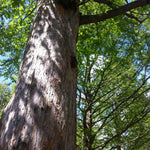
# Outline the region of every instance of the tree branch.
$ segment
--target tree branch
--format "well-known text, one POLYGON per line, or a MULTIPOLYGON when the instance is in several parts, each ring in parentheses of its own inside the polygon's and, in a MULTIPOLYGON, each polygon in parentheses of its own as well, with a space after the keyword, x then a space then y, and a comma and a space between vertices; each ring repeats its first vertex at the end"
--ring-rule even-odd
POLYGON ((150 111, 150 110, 146 111, 144 109, 141 113, 141 117, 140 118, 136 118, 137 116, 136 114, 134 118, 133 116, 133 119, 126 125, 124 129, 117 133, 113 136, 107 140, 106 141, 106 142, 100 145, 93 149, 99 149, 97 148, 101 147, 101 149, 105 148, 106 145, 112 141, 112 140, 120 135, 121 135, 125 132, 131 127, 135 124, 137 123, 145 117, 150 111))
POLYGON ((150 0, 138 0, 127 4, 120 7, 106 12, 106 13, 95 15, 90 15, 80 16, 80 25, 94 23, 103 21, 107 19, 115 17, 122 14, 125 14, 126 12, 136 8, 145 6, 146 5, 150 4, 150 0))
MULTIPOLYGON (((111 2, 108 0, 93 0, 98 3, 102 3, 108 5, 110 8, 115 9, 118 7, 116 6, 111 2)), ((131 14, 128 14, 126 11, 125 15, 130 18, 134 19, 139 22, 141 23, 143 22, 138 19, 138 18, 131 14)), ((126 0, 127 5, 128 3, 128 1, 126 0)))

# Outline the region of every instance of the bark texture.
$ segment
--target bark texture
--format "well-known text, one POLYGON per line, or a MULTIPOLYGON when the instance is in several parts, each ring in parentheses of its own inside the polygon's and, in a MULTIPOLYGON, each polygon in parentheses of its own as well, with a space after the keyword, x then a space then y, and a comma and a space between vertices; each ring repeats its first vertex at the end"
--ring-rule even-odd
POLYGON ((0 124, 0 149, 4 150, 76 150, 76 96, 77 74, 76 49, 76 41, 79 23, 78 10, 65 8, 59 3, 54 0, 39 0, 37 11, 29 37, 20 71, 17 86, 14 95, 4 111, 2 117, 0 124))

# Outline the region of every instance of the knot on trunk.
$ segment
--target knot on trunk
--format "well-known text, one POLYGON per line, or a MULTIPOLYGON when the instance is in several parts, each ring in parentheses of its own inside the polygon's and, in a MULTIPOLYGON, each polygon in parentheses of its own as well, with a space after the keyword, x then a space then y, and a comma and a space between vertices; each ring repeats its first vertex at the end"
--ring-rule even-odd
POLYGON ((77 60, 75 56, 71 56, 71 67, 72 69, 77 68, 77 60))

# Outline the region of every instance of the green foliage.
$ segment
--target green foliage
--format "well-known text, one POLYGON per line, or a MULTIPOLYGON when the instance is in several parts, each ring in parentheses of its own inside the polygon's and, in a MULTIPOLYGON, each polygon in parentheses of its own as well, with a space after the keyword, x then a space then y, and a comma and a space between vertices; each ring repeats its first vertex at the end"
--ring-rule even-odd
POLYGON ((0 83, 0 118, 2 113, 2 112, 5 106, 6 106, 10 99, 12 94, 10 89, 7 84, 4 84, 0 83))
POLYGON ((24 1, 26 0, 18 1, 14 1, 10 0, 10 1, 5 0, 1 0, 0 3, 0 23, 1 21, 0 28, 1 31, 0 36, 1 37, 0 44, 0 56, 1 54, 0 63, 0 75, 11 79, 13 82, 16 81, 16 77, 18 74, 18 72, 21 61, 25 47, 25 43, 27 40, 28 34, 33 17, 34 13, 35 5, 36 1, 24 1))
MULTIPOLYGON (((150 144, 148 140, 150 138, 149 134, 150 130, 148 129, 149 123, 150 101, 148 95, 150 91, 149 84, 149 73, 150 69, 149 58, 149 52, 150 48, 148 44, 149 42, 149 29, 150 31, 148 20, 142 24, 140 24, 136 21, 125 16, 119 16, 100 23, 81 26, 80 28, 77 46, 78 67, 79 67, 78 83, 77 114, 78 119, 77 130, 77 141, 78 149, 83 149, 90 143, 93 149, 114 149, 118 148, 127 149, 143 149, 144 144, 146 148, 150 144)), ((94 3, 90 2, 82 6, 83 14, 91 14, 91 11, 86 10, 94 10, 98 13, 106 12, 109 8, 103 5, 97 5, 94 3)), ((146 11, 146 8, 139 8, 134 11, 139 13, 137 16, 142 18, 141 13, 146 11)), ((118 6, 124 1, 115 1, 118 6)))

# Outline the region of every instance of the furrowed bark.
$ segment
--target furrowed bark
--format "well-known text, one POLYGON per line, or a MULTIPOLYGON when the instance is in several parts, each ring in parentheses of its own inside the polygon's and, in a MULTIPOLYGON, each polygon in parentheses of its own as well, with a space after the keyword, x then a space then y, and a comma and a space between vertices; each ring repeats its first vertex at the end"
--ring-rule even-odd
POLYGON ((78 10, 66 9, 54 0, 40 0, 38 4, 36 16, 31 30, 20 70, 18 81, 15 92, 11 100, 5 109, 2 116, 0 124, 0 149, 3 150, 63 150, 76 150, 76 97, 77 75, 76 48, 76 41, 79 23, 78 10))
MULTIPOLYGON (((80 25, 94 23, 104 21, 104 20, 112 18, 122 14, 125 14, 126 12, 136 8, 145 6, 146 5, 150 4, 150 0, 138 0, 133 2, 132 2, 120 7, 106 12, 106 13, 95 15, 90 15, 80 16, 80 25)), ((96 2, 100 2, 100 0, 95 0, 96 2)))

